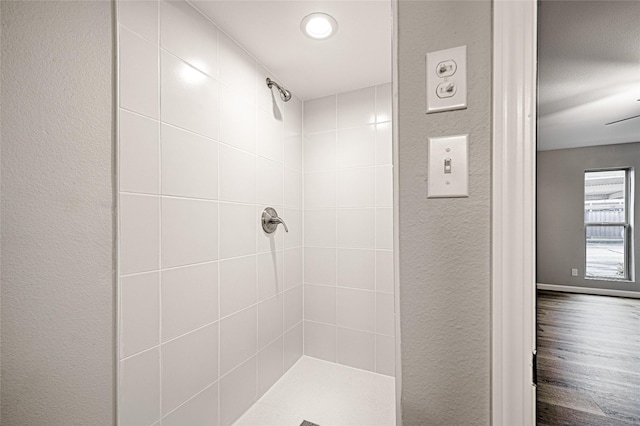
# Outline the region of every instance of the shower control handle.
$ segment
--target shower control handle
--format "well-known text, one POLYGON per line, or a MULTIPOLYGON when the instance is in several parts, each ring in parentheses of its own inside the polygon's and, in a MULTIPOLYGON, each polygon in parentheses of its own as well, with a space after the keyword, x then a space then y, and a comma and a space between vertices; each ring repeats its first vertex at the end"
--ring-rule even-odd
POLYGON ((266 207, 262 213, 262 226, 264 231, 269 234, 273 233, 276 229, 278 224, 282 224, 284 227, 286 232, 289 232, 287 226, 283 220, 278 216, 277 212, 272 207, 266 207))

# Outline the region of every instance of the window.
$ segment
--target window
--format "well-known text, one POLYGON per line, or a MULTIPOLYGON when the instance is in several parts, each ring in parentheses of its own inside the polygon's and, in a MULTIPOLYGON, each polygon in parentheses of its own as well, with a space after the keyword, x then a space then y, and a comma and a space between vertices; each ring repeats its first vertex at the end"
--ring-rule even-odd
POLYGON ((619 170, 585 171, 584 190, 585 209, 584 214, 586 249, 586 263, 585 272, 586 278, 610 280, 632 280, 632 229, 630 220, 632 216, 631 169, 617 169, 619 170))

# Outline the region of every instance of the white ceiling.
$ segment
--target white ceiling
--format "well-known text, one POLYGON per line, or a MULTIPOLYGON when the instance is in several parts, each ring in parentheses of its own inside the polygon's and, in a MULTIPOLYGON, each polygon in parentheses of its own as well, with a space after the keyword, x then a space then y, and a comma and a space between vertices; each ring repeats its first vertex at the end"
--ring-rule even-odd
POLYGON ((640 1, 541 1, 539 5, 538 58, 538 150, 546 150, 634 142, 640 142, 640 117, 610 125, 604 124, 640 114, 640 1))
POLYGON ((266 0, 191 0, 193 4, 246 49, 289 89, 300 98, 305 100, 384 83, 391 82, 391 48, 392 20, 390 0, 333 0, 325 1, 303 0, 280 1, 266 0), (300 21, 307 15, 314 12, 324 12, 334 17, 338 23, 338 31, 332 38, 322 41, 313 40, 303 35, 300 29, 300 21))

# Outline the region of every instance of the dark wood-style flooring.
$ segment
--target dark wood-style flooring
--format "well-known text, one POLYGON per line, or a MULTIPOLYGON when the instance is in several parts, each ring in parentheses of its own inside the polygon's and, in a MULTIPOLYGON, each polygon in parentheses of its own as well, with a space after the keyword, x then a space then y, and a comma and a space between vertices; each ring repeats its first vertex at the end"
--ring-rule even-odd
POLYGON ((543 291, 539 291, 537 301, 537 341, 538 363, 537 412, 537 425, 640 425, 640 299, 633 299, 543 291))

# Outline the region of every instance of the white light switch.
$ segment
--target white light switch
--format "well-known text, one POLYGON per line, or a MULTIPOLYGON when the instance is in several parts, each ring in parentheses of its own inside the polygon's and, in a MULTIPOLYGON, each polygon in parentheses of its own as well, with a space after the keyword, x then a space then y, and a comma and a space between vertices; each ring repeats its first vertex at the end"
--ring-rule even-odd
POLYGON ((433 138, 428 138, 428 177, 427 194, 428 198, 468 197, 468 135, 460 135, 447 137, 433 138))
POLYGON ((427 100, 427 113, 439 112, 449 110, 465 109, 467 107, 466 54, 466 46, 459 47, 428 53, 426 58, 427 100))

